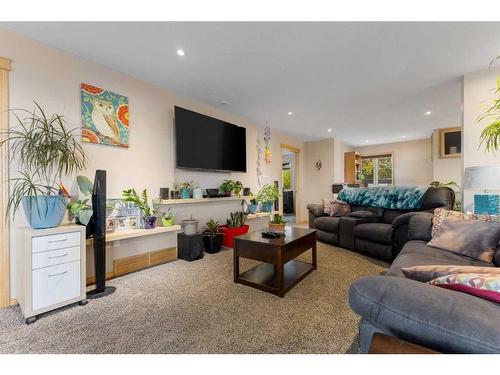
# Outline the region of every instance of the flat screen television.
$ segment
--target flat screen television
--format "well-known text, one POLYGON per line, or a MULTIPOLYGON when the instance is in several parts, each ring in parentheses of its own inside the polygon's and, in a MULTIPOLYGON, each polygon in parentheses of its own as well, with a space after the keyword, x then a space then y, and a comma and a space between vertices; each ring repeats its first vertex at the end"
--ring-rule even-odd
POLYGON ((242 127, 217 119, 176 106, 175 111, 176 167, 181 168, 216 171, 229 171, 246 172, 246 129, 242 127))

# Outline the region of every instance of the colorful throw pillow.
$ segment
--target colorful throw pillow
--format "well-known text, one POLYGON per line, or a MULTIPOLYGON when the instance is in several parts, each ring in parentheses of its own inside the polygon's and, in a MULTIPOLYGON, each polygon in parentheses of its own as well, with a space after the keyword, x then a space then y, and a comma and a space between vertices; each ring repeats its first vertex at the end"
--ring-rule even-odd
POLYGON ((458 274, 440 277, 429 282, 429 284, 443 288, 458 291, 476 296, 493 302, 500 303, 500 275, 467 273, 458 274))
POLYGON ((491 263, 496 252, 500 239, 500 223, 490 221, 476 220, 466 220, 458 218, 454 216, 449 216, 444 218, 436 234, 427 245, 446 250, 486 262, 491 263))
POLYGON ((323 210, 324 214, 330 215, 331 207, 331 206, 334 201, 334 199, 328 198, 322 198, 323 210))
POLYGON ((464 213, 457 211, 449 210, 442 208, 436 208, 434 211, 434 216, 432 222, 433 223, 432 228, 432 232, 431 234, 433 238, 438 231, 444 219, 449 216, 455 217, 464 220, 472 220, 495 221, 499 221, 498 217, 494 217, 489 215, 477 215, 473 213, 464 213))
POLYGON ((473 266, 451 265, 423 265, 421 266, 415 266, 401 269, 406 278, 423 282, 427 282, 439 277, 463 273, 486 274, 491 274, 500 275, 500 267, 487 267, 473 266))
POLYGON ((330 211, 330 216, 341 217, 341 216, 345 216, 351 212, 351 210, 350 205, 346 202, 338 200, 336 200, 331 204, 330 211))

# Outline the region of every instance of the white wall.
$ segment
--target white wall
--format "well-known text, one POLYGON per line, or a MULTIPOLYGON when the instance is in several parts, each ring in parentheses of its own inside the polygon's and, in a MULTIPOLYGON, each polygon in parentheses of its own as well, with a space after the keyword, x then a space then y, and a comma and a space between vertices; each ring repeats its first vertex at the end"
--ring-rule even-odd
POLYGON ((391 153, 393 154, 394 182, 395 186, 414 185, 428 185, 433 179, 433 174, 431 142, 430 137, 429 139, 415 140, 409 141, 375 145, 370 145, 356 148, 356 151, 363 156, 391 153))
MULTIPOLYGON (((217 187, 223 178, 237 179, 254 191, 258 190, 256 168, 257 153, 256 140, 263 137, 263 128, 247 120, 179 96, 116 71, 62 51, 55 49, 5 30, 0 29, 0 55, 12 59, 12 70, 10 76, 10 108, 32 108, 34 99, 49 113, 63 114, 70 128, 80 128, 80 82, 88 83, 127 96, 129 100, 130 116, 130 145, 129 149, 83 143, 87 158, 87 169, 81 173, 93 178, 96 169, 107 169, 107 187, 108 197, 120 197, 124 188, 133 187, 140 189, 148 188, 151 198, 158 196, 160 187, 169 187, 174 180, 195 180, 203 187, 217 187), (173 124, 173 109, 175 105, 180 106, 247 127, 247 173, 216 174, 176 171, 174 163, 173 124)), ((262 168, 264 175, 264 183, 280 180, 281 170, 281 142, 300 148, 304 145, 296 138, 272 131, 271 149, 273 160, 271 164, 266 165, 262 159, 262 168)), ((12 239, 16 226, 27 225, 22 213, 17 215, 12 231, 12 239)), ((15 264, 15 241, 12 242, 11 264, 15 264)), ((15 296, 15 279, 12 271, 12 296, 15 296)), ((72 178, 65 181, 70 185, 74 182, 72 178)), ((17 170, 14 165, 10 172, 17 170)))
MULTIPOLYGON (((463 167, 499 165, 500 161, 500 152, 495 154, 486 152, 483 146, 479 147, 480 143, 480 135, 485 126, 488 124, 488 119, 484 120, 479 123, 477 121, 478 118, 490 104, 493 97, 493 91, 496 87, 496 80, 500 73, 500 67, 489 70, 487 69, 481 71, 465 75, 463 85, 463 146, 463 167)), ((464 191, 464 210, 473 210, 473 192, 468 191, 464 191)))
POLYGON ((345 182, 345 173, 344 175, 345 169, 345 152, 349 152, 354 149, 336 138, 334 140, 334 177, 332 182, 337 183, 341 183, 345 182))

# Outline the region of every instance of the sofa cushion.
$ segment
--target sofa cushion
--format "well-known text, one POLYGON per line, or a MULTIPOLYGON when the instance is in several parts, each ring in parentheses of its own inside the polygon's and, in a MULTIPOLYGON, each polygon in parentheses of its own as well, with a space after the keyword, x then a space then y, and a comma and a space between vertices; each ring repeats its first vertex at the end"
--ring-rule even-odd
POLYGON ((500 223, 480 220, 465 220, 452 216, 448 216, 442 222, 437 232, 428 245, 442 249, 452 251, 452 252, 488 262, 492 262, 498 245, 500 240, 500 223))
POLYGON ((367 240, 379 243, 388 244, 388 245, 392 244, 392 236, 393 230, 391 224, 381 223, 366 223, 357 225, 354 229, 354 233, 357 238, 361 238, 367 240))
POLYGON ((354 248, 357 252, 368 255, 375 258, 383 260, 389 262, 394 258, 393 245, 384 244, 378 243, 372 241, 359 238, 356 238, 355 241, 354 248))
POLYGON ((392 223, 396 217, 397 217, 408 212, 408 211, 385 209, 384 212, 382 219, 383 222, 386 223, 392 223))
POLYGON ((371 276, 358 279, 351 285, 349 293, 349 302, 352 309, 359 315, 390 334, 405 340, 445 353, 500 353, 500 306, 492 302, 477 298, 473 296, 431 286, 417 281, 395 277, 381 276, 371 276))
POLYGON ((443 276, 435 279, 429 282, 430 285, 436 286, 451 290, 469 294, 481 298, 500 304, 500 275, 488 274, 462 273, 463 274, 458 274, 443 276))
POLYGON ((336 246, 338 245, 339 237, 338 233, 325 231, 317 229, 316 236, 318 241, 330 244, 336 246))
POLYGON ((467 265, 474 266, 493 267, 494 264, 470 258, 444 250, 428 246, 424 241, 408 241, 405 245, 388 270, 387 275, 394 276, 405 277, 401 270, 403 268, 421 265, 467 265))
POLYGON ((422 266, 415 266, 401 269, 406 278, 423 282, 427 282, 440 277, 455 274, 465 273, 486 274, 495 274, 500 276, 500 267, 489 267, 457 265, 426 265, 422 266))
POLYGON ((358 210, 360 211, 355 211, 348 214, 347 216, 357 218, 365 219, 369 219, 374 220, 372 221, 378 220, 379 216, 375 213, 370 211, 358 210))
POLYGON ((319 217, 314 220, 314 225, 317 229, 326 231, 338 233, 339 221, 339 217, 334 217, 327 216, 323 217, 319 217))

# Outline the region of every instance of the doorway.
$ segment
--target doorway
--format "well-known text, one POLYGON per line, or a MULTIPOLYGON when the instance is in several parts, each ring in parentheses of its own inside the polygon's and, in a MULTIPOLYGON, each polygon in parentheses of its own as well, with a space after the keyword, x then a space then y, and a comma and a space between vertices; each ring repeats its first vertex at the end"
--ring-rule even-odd
POLYGON ((294 224, 299 222, 298 213, 298 165, 300 149, 286 145, 281 145, 282 167, 281 180, 282 192, 282 199, 283 215, 287 224, 294 224))

